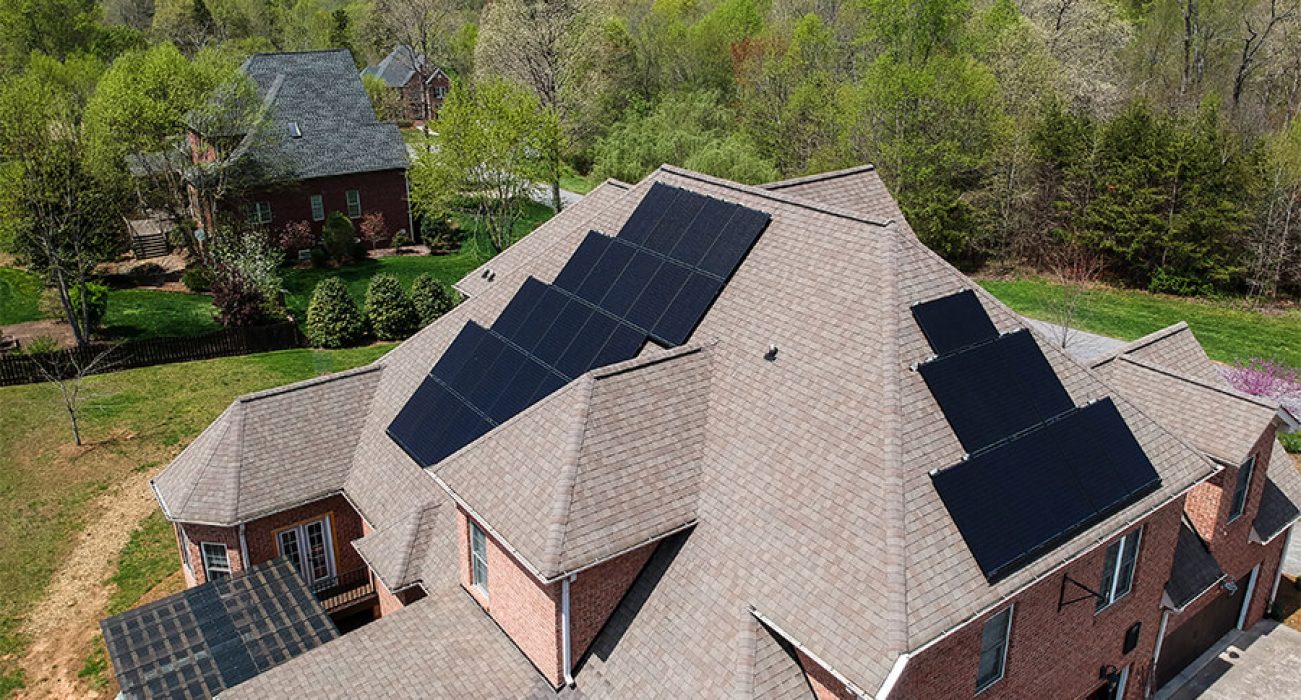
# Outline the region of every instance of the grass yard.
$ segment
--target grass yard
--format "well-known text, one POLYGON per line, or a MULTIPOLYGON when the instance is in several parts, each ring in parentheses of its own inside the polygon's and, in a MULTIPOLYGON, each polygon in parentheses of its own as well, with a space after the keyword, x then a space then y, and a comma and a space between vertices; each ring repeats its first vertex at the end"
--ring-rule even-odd
MULTIPOLYGON (((1263 312, 1230 302, 1187 299, 1138 291, 1109 288, 1098 288, 1087 293, 1073 323, 1082 330, 1127 340, 1132 340, 1180 321, 1187 321, 1211 358, 1227 363, 1257 357, 1280 359, 1295 367, 1301 367, 1301 310, 1278 312, 1263 312)), ((981 285, 1022 315, 1049 321, 1053 318, 1052 301, 1060 292, 1060 286, 1042 278, 980 279, 981 285)))
MULTIPOLYGON (((0 698, 23 683, 18 663, 31 640, 23 638, 20 626, 95 513, 89 506, 95 497, 127 479, 140 478, 167 463, 238 395, 368 363, 390 349, 391 344, 336 351, 296 350, 151 367, 92 377, 83 386, 89 399, 81 420, 87 445, 72 449, 67 424, 52 386, 34 385, 0 388, 0 509, 0 660, 0 698)), ((175 567, 170 528, 155 514, 141 522, 124 551, 107 553, 118 560, 117 572, 105 585, 111 586, 110 609, 127 609, 175 567)))
POLYGON ((43 317, 38 307, 43 283, 37 275, 19 269, 0 267, 0 326, 38 320, 43 317))
MULTIPOLYGON (((363 303, 366 290, 372 277, 381 273, 394 274, 406 288, 419 274, 428 273, 445 285, 450 286, 493 256, 494 252, 485 235, 478 231, 470 217, 457 217, 469 235, 457 253, 438 256, 411 255, 407 256, 389 256, 335 269, 327 268, 293 269, 285 271, 286 306, 300 323, 305 320, 307 308, 316 285, 324 278, 333 276, 342 279, 359 305, 363 303)), ((546 206, 530 202, 526 207, 524 216, 515 228, 515 240, 523 237, 553 216, 554 212, 546 206)))
POLYGON ((167 336, 194 336, 217 331, 222 328, 215 319, 215 308, 209 295, 153 290, 128 289, 111 291, 104 329, 113 337, 123 339, 136 339, 167 336))
POLYGON ((581 175, 571 168, 566 167, 560 179, 560 188, 581 194, 587 194, 603 181, 590 174, 588 175, 581 175))

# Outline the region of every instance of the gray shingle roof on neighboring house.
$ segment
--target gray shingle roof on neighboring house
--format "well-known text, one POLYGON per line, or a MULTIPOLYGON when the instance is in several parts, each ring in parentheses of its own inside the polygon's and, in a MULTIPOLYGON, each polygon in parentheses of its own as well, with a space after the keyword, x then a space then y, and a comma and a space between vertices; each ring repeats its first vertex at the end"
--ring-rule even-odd
POLYGON ((412 52, 406 45, 397 45, 388 55, 377 64, 369 66, 362 70, 362 75, 368 75, 380 78, 391 88, 400 88, 405 86, 416 73, 416 67, 426 64, 426 58, 423 54, 417 55, 413 64, 412 57, 412 52))
POLYGON ((1179 532, 1169 579, 1165 587, 1165 604, 1169 607, 1181 611, 1194 600, 1213 587, 1224 578, 1225 574, 1198 534, 1187 522, 1182 522, 1179 532))
MULTIPOLYGON (((270 133, 266 143, 255 146, 250 155, 255 160, 272 164, 289 163, 295 177, 301 180, 357 173, 407 169, 408 163, 407 150, 396 126, 379 122, 358 74, 350 52, 344 49, 335 50, 255 54, 245 62, 243 69, 256 83, 264 99, 269 95, 270 133)), ((269 166, 272 172, 279 172, 281 168, 269 166)))
POLYGON ((374 365, 240 397, 154 479, 152 484, 168 518, 173 521, 230 526, 341 491, 381 371, 374 365))

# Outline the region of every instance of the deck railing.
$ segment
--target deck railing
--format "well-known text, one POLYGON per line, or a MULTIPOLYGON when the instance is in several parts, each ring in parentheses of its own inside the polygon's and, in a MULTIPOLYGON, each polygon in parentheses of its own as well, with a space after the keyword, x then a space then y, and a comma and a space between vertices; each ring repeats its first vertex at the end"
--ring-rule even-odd
POLYGON ((364 567, 340 573, 335 576, 317 581, 309 587, 328 613, 340 609, 376 594, 367 568, 364 567))

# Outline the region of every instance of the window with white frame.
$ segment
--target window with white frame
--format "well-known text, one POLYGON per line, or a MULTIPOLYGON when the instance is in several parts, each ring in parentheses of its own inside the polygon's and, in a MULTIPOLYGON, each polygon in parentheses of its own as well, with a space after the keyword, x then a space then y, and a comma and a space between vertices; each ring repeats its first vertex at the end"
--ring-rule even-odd
POLYGON ((978 667, 977 692, 981 692, 1003 678, 1004 674, 1013 608, 1009 607, 989 618, 983 626, 981 641, 981 648, 978 667))
POLYGON ((346 195, 348 214, 349 218, 360 218, 362 215, 362 209, 360 195, 359 191, 355 190, 347 190, 346 195))
POLYGON ((434 86, 434 98, 441 100, 445 98, 447 93, 448 88, 445 86, 434 86))
POLYGON ((178 525, 177 528, 182 560, 183 565, 190 574, 193 575, 193 566, 191 560, 189 548, 190 542, 183 526, 178 525))
POLYGON ((1101 611, 1129 593, 1132 587, 1137 558, 1141 541, 1142 527, 1122 537, 1107 548, 1096 610, 1101 611))
POLYGON ((1246 462, 1239 467, 1228 520, 1231 522, 1241 516, 1245 510, 1245 506, 1251 483, 1256 459, 1254 455, 1246 462))
POLYGON ((471 554, 471 572, 473 585, 480 589, 484 594, 488 594, 488 573, 486 543, 486 536, 480 527, 471 521, 470 526, 471 554))
POLYGON ((206 578, 209 581, 230 576, 231 572, 228 555, 227 548, 224 544, 204 542, 201 547, 206 578))
POLYGON ((318 194, 316 195, 312 195, 310 199, 312 220, 315 222, 323 221, 325 218, 325 209, 322 195, 318 194))
POLYGON ((270 202, 263 201, 259 202, 251 203, 248 208, 248 220, 250 224, 269 224, 272 220, 272 214, 270 202))

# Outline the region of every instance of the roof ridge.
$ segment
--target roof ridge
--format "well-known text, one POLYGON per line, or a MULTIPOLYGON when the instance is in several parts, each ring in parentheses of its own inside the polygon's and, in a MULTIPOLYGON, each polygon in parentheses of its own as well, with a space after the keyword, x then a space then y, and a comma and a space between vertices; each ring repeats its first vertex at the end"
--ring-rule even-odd
POLYGON ((408 573, 411 569, 416 542, 419 538, 419 533, 423 524, 426 511, 430 504, 437 505, 435 501, 430 501, 415 508, 409 516, 410 530, 407 534, 406 555, 402 561, 403 565, 395 585, 399 585, 408 578, 408 573))
POLYGON ((663 164, 646 179, 654 178, 658 173, 666 173, 694 180, 769 200, 836 217, 885 228, 894 223, 894 219, 881 219, 841 208, 823 204, 758 187, 746 185, 673 166, 668 164, 663 164))
POLYGON ((314 49, 291 51, 280 51, 258 52, 254 53, 249 56, 250 60, 256 57, 263 56, 274 56, 297 55, 347 52, 350 50, 343 48, 331 48, 329 49, 314 49))
POLYGON ((338 372, 321 375, 297 382, 243 395, 236 398, 234 403, 240 404, 253 402, 332 382, 384 369, 378 360, 363 366, 338 372))
POLYGON ((241 408, 237 429, 233 436, 238 447, 235 468, 234 489, 235 493, 233 515, 234 520, 241 521, 239 517, 243 491, 242 487, 242 477, 244 458, 244 429, 248 416, 249 411, 241 408))
MULTIPOLYGON (((907 308, 900 286, 900 275, 888 275, 886 287, 887 318, 891 321, 884 326, 881 341, 886 351, 881 385, 887 393, 890 410, 886 411, 882 457, 891 480, 892 502, 899 509, 896 518, 887 518, 885 550, 888 557, 896 559, 897 572, 885 571, 886 576, 897 576, 901 593, 897 604, 887 604, 887 610, 899 617, 901 638, 895 640, 900 654, 907 653, 909 644, 907 531, 903 523, 906 512, 907 491, 902 440, 904 429, 902 418, 904 411, 901 387, 903 376, 901 362, 905 363, 898 340, 904 315, 894 311, 907 308)), ((893 234, 885 244, 890 270, 898 270, 905 238, 893 223, 887 227, 893 234)))
POLYGON ((1096 368, 1117 358, 1148 346, 1158 341, 1174 335, 1179 332, 1185 330, 1192 332, 1186 321, 1181 321, 1157 330, 1125 344, 1121 347, 1098 357, 1088 363, 1089 367, 1096 368))
POLYGON ((1281 404, 1266 398, 1252 395, 1230 388, 1213 385, 1159 364, 1153 363, 1133 356, 1129 354, 1123 354, 1114 358, 1163 375, 1243 401, 1254 404, 1259 407, 1277 411, 1283 408, 1281 404))
POLYGON ((575 424, 571 430, 563 455, 563 463, 553 492, 549 517, 547 538, 539 568, 549 575, 556 573, 562 558, 561 554, 567 541, 568 528, 575 487, 578 479, 580 457, 588 426, 592 398, 596 381, 595 374, 589 372, 579 379, 582 384, 574 387, 579 390, 574 408, 575 424))
POLYGON ((809 183, 835 179, 864 172, 871 172, 876 170, 875 165, 870 163, 831 171, 770 182, 757 186, 764 189, 774 190, 809 183))

